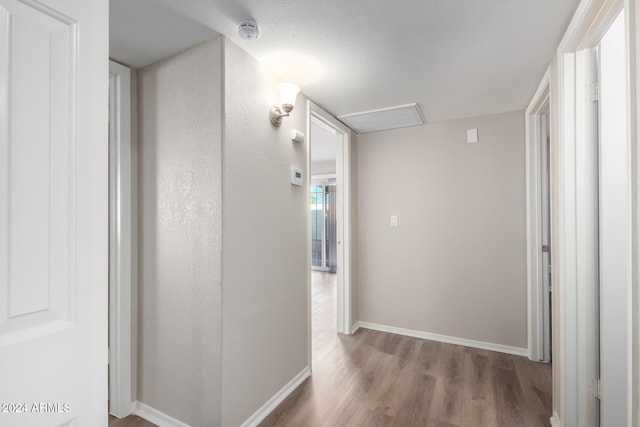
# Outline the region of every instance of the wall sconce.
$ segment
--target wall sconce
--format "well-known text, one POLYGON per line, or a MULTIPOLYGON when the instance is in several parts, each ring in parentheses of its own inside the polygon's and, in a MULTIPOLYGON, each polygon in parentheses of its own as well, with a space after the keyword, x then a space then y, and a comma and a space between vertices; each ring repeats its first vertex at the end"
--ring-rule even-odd
POLYGON ((271 123, 275 126, 280 126, 283 117, 288 116, 294 107, 296 98, 300 90, 299 86, 293 83, 282 83, 280 86, 280 93, 282 105, 281 108, 277 106, 272 107, 269 113, 271 123))

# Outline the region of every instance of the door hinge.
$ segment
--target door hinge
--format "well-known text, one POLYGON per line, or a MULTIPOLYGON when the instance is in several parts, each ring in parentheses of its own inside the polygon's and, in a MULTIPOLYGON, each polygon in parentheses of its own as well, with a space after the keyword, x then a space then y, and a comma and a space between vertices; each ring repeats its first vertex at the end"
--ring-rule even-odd
POLYGON ((590 395, 595 398, 600 399, 602 394, 601 391, 601 380, 598 378, 594 379, 590 379, 588 389, 590 395))
POLYGON ((544 253, 548 253, 550 248, 549 249, 549 245, 542 245, 542 252, 544 253))
POLYGON ((600 99, 600 87, 599 82, 594 82, 590 87, 590 98, 592 102, 598 102, 600 99))

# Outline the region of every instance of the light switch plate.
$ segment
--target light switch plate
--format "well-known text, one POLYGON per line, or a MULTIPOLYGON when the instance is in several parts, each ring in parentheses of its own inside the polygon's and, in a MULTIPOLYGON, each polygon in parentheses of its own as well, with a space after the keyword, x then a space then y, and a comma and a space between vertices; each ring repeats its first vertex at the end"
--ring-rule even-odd
POLYGON ((472 129, 468 129, 467 132, 467 142, 470 143, 477 143, 478 141, 478 129, 476 128, 472 129))
POLYGON ((398 216, 394 215, 392 215, 390 219, 390 225, 393 227, 397 227, 398 225, 398 216))

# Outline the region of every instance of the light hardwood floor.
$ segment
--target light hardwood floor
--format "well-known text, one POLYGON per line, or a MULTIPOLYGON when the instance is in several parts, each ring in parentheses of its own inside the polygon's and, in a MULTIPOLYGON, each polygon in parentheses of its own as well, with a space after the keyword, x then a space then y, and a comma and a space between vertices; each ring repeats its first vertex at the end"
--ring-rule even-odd
POLYGON ((327 273, 313 272, 313 376, 306 381, 263 422, 260 426, 368 426, 499 427, 529 427, 548 426, 551 413, 551 365, 531 362, 526 358, 362 329, 351 336, 335 334, 335 276, 327 273))
MULTIPOLYGON (((417 427, 527 427, 550 426, 551 404, 551 365, 531 362, 526 358, 362 329, 351 336, 339 335, 335 333, 335 274, 312 272, 313 304, 313 376, 306 381, 262 422, 260 426, 351 427, 398 426, 417 427)), ((154 425, 136 417, 128 417, 122 420, 110 420, 109 427, 146 427, 154 425)))

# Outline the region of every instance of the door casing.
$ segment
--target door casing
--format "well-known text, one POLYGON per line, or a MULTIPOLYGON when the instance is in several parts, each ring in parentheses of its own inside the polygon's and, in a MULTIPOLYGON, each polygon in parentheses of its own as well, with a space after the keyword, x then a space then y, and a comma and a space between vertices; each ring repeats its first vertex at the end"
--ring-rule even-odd
POLYGON ((110 60, 109 65, 109 147, 110 155, 109 180, 109 413, 119 418, 125 417, 134 412, 133 384, 132 377, 134 366, 134 351, 135 335, 132 327, 133 309, 133 294, 136 290, 135 281, 136 274, 134 238, 135 223, 133 213, 135 204, 133 182, 134 163, 132 159, 131 104, 131 69, 110 60))
MULTIPOLYGON (((578 131, 588 128, 580 120, 576 106, 577 93, 586 89, 577 85, 577 52, 597 45, 624 6, 627 13, 627 59, 637 48, 634 41, 636 28, 635 20, 637 0, 582 0, 559 46, 555 62, 551 95, 552 120, 556 123, 551 137, 558 142, 552 149, 552 190, 553 198, 552 225, 555 231, 553 261, 556 293, 554 293, 554 326, 553 331, 554 347, 554 413, 551 425, 580 425, 579 418, 583 413, 578 402, 589 392, 579 385, 579 379, 587 373, 578 369, 578 361, 585 356, 580 353, 580 342, 585 342, 584 330, 579 319, 594 314, 592 309, 579 295, 580 284, 578 274, 589 262, 578 249, 582 230, 578 228, 579 217, 584 208, 577 200, 578 187, 587 185, 585 178, 577 169, 578 151, 581 146, 578 131)), ((637 187, 634 183, 637 172, 637 157, 630 155, 628 186, 636 189, 627 193, 629 200, 627 215, 634 220, 629 229, 630 243, 623 251, 626 258, 629 254, 632 259, 628 281, 619 285, 624 288, 622 294, 629 297, 619 306, 617 319, 623 319, 618 326, 627 346, 627 351, 614 351, 605 347, 601 350, 616 359, 620 366, 630 369, 626 378, 607 378, 604 371, 602 381, 623 392, 616 395, 603 393, 602 409, 621 407, 628 426, 637 415, 637 395, 633 398, 631 378, 638 378, 631 365, 632 345, 632 331, 638 325, 632 325, 631 305, 634 281, 637 286, 638 252, 631 254, 626 253, 638 247, 638 205, 630 202, 637 199, 637 187), (623 402, 621 406, 612 401, 623 402)), ((635 127, 636 120, 628 120, 627 136, 628 153, 634 153, 637 134, 635 127)), ((636 85, 629 83, 628 113, 636 118, 636 85)), ((627 76, 637 76, 636 60, 628 60, 627 65, 627 76)))
POLYGON ((549 113, 549 97, 550 71, 548 68, 541 81, 535 94, 525 112, 525 120, 526 182, 526 197, 527 207, 526 211, 527 253, 527 273, 528 309, 527 313, 528 329, 528 356, 530 360, 549 362, 550 358, 550 330, 549 326, 550 308, 543 298, 548 294, 544 284, 543 271, 543 257, 541 251, 543 243, 542 233, 543 227, 543 207, 542 200, 543 194, 542 159, 541 155, 543 139, 547 136, 541 134, 543 115, 549 113))

